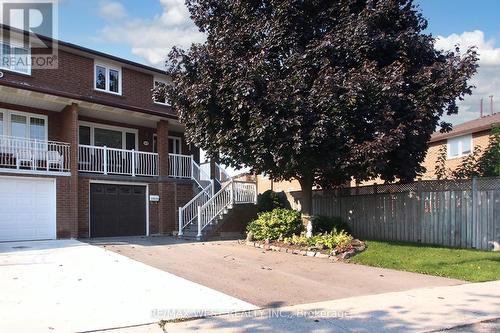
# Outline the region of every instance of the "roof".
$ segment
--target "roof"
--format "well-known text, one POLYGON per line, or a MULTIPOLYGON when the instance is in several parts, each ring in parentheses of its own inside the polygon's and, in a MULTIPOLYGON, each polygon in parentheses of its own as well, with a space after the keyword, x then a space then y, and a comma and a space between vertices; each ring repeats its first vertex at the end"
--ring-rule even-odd
POLYGON ((470 134, 492 129, 490 128, 495 124, 500 124, 500 113, 496 113, 492 115, 487 115, 480 118, 457 125, 453 126, 452 131, 446 133, 436 132, 431 136, 430 142, 434 142, 462 135, 470 134))
MULTIPOLYGON (((66 42, 45 36, 41 35, 36 35, 39 39, 47 41, 47 42, 56 43, 60 46, 70 49, 90 54, 107 59, 125 64, 147 71, 165 75, 167 71, 150 66, 118 57, 102 52, 98 51, 74 44, 66 42)), ((25 33, 25 31, 6 25, 0 23, 0 29, 11 30, 17 33, 25 33)))

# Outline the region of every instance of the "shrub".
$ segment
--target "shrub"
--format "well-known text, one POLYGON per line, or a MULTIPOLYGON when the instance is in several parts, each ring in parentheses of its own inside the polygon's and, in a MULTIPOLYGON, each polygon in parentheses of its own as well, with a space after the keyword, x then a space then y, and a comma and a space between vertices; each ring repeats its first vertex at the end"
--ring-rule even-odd
POLYGON ((258 196, 257 203, 259 211, 260 212, 269 212, 277 208, 286 208, 285 200, 277 193, 271 190, 268 190, 258 196))
POLYGON ((335 229, 339 231, 344 231, 350 234, 351 230, 350 226, 343 220, 339 217, 317 216, 315 216, 312 221, 313 225, 313 233, 328 233, 335 229))
POLYGON ((304 235, 298 236, 293 234, 292 237, 286 238, 284 240, 285 243, 300 246, 323 246, 331 250, 336 249, 342 251, 346 250, 350 245, 353 237, 344 230, 338 231, 334 228, 331 232, 322 234, 318 234, 308 238, 304 235))
POLYGON ((300 213, 292 210, 278 208, 268 212, 264 212, 259 214, 257 219, 251 222, 247 227, 247 232, 251 232, 255 240, 263 240, 267 239, 271 240, 275 240, 293 235, 302 231, 303 227, 300 213))

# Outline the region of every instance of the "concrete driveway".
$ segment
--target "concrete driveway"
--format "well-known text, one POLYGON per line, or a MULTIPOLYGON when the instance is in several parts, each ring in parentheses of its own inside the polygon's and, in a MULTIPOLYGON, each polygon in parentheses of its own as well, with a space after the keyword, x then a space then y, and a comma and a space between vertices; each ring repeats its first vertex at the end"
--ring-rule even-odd
POLYGON ((169 237, 151 237, 149 238, 132 238, 92 240, 91 243, 184 278, 261 307, 277 307, 333 300, 343 298, 402 291, 419 288, 456 285, 465 283, 463 281, 359 265, 339 263, 333 263, 326 259, 304 257, 284 253, 268 252, 231 241, 198 243, 182 241, 169 237))
MULTIPOLYGON (((175 318, 256 309, 253 305, 195 283, 98 247, 76 241, 58 241, 13 243, 0 243, 0 332, 78 332, 138 325, 157 322, 160 318, 175 318)), ((193 271, 198 267, 190 267, 193 271)))

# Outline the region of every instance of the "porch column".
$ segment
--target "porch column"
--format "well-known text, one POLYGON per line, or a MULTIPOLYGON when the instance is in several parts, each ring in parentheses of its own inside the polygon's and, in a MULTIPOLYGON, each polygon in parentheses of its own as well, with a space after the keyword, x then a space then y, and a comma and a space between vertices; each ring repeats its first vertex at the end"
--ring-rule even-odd
POLYGON ((169 153, 168 139, 169 133, 168 127, 169 123, 165 120, 160 120, 157 125, 157 150, 159 155, 158 158, 158 169, 160 178, 168 177, 169 173, 169 163, 168 159, 169 153))
POLYGON ((74 103, 65 107, 61 112, 61 121, 60 136, 63 141, 70 144, 70 164, 69 164, 71 175, 70 177, 58 177, 57 182, 57 234, 58 238, 78 238, 78 207, 79 203, 78 198, 78 114, 79 106, 74 103))
POLYGON ((157 141, 158 163, 158 172, 159 176, 158 193, 160 197, 160 201, 158 203, 158 232, 161 234, 165 234, 169 232, 169 229, 173 229, 168 225, 175 223, 175 219, 177 215, 177 209, 174 205, 175 189, 175 184, 168 180, 169 172, 169 151, 168 140, 169 132, 168 127, 169 123, 165 120, 162 120, 157 123, 157 141))

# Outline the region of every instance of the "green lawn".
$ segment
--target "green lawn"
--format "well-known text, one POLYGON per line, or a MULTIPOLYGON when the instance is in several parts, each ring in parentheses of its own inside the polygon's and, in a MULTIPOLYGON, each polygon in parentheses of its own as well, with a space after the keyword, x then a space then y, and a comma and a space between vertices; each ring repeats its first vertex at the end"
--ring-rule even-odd
POLYGON ((367 249, 361 253, 352 258, 350 262, 366 265, 394 269, 459 279, 474 282, 500 280, 500 253, 474 250, 454 249, 416 244, 399 243, 372 241, 367 241, 367 249))

